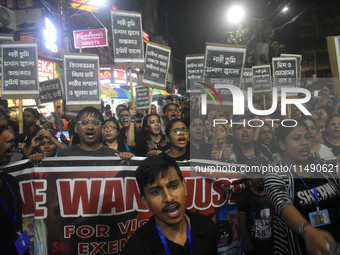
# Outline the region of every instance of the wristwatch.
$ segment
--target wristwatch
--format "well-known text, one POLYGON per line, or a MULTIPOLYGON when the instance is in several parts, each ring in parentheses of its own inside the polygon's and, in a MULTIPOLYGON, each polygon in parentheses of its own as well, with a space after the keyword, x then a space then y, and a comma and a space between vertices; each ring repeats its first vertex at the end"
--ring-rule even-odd
POLYGON ((298 233, 303 236, 305 232, 306 228, 309 224, 308 222, 304 223, 303 225, 299 226, 298 233))

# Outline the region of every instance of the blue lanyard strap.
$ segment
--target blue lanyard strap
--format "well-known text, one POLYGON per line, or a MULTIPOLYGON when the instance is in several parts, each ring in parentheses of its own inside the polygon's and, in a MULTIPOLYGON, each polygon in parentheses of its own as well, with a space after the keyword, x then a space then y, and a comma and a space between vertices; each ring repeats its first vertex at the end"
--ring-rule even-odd
POLYGON ((316 189, 314 174, 312 174, 313 176, 314 192, 311 191, 306 184, 303 179, 299 176, 300 180, 302 181, 305 186, 314 197, 316 202, 317 210, 319 213, 319 206, 320 208, 318 201, 318 195, 316 189))
MULTIPOLYGON (((164 235, 157 224, 156 219, 155 220, 155 225, 164 248, 166 252, 166 255, 171 255, 171 253, 165 237, 164 235)), ((184 215, 186 222, 186 227, 188 239, 190 247, 190 255, 192 255, 192 239, 191 230, 189 224, 185 215, 184 215)))
POLYGON ((13 215, 7 205, 1 197, 0 196, 0 201, 2 204, 12 224, 16 230, 17 231, 19 231, 19 229, 17 229, 16 208, 15 196, 14 194, 8 183, 6 182, 2 176, 0 176, 1 180, 2 178, 3 183, 5 183, 8 188, 12 194, 12 195, 14 199, 14 211, 13 215))

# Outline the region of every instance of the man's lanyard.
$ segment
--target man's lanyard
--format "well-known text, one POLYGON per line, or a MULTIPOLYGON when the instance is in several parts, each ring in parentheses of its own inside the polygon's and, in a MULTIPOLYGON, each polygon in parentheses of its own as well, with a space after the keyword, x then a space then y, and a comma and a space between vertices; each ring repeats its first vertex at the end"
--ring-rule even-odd
POLYGON ((12 194, 12 195, 14 199, 14 213, 12 214, 10 210, 2 198, 0 196, 0 201, 5 209, 12 224, 18 233, 19 233, 19 229, 17 228, 16 209, 15 195, 14 194, 8 183, 6 182, 2 176, 0 176, 0 177, 4 183, 5 183, 12 194))
MULTIPOLYGON (((166 252, 166 255, 171 255, 171 253, 165 237, 164 235, 157 224, 156 220, 155 218, 155 223, 159 236, 160 237, 164 248, 166 252)), ((189 224, 185 215, 184 215, 186 222, 186 229, 189 242, 190 250, 190 255, 192 255, 192 237, 190 228, 189 224)))
POLYGON ((316 189, 315 181, 314 177, 314 173, 312 174, 313 176, 314 192, 311 191, 306 184, 303 179, 299 176, 300 180, 302 181, 305 186, 314 197, 316 202, 316 206, 317 212, 319 212, 319 208, 320 208, 318 201, 318 195, 316 189))

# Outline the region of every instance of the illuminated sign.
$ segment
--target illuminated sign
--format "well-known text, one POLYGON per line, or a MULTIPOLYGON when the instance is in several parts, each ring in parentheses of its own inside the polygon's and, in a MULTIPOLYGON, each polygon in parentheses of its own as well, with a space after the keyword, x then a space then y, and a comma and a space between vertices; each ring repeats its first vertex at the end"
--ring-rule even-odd
POLYGON ((77 31, 73 31, 74 39, 74 46, 75 48, 79 48, 79 43, 81 40, 81 47, 83 48, 104 47, 108 46, 107 37, 107 32, 106 28, 101 28, 101 29, 81 30, 77 31))
POLYGON ((54 62, 38 59, 38 67, 39 77, 39 81, 45 81, 45 80, 57 78, 56 75, 56 67, 54 62))
POLYGON ((55 27, 51 21, 46 17, 45 20, 45 30, 44 28, 43 33, 45 40, 45 47, 51 51, 53 52, 57 52, 57 31, 55 27))
MULTIPOLYGON (((91 1, 89 0, 71 0, 71 2, 70 3, 73 8, 83 10, 85 11, 98 12, 98 5, 88 3, 91 1)), ((91 2, 96 2, 94 1, 93 1, 91 2)))
POLYGON ((123 84, 127 84, 127 75, 125 71, 126 70, 120 69, 114 69, 114 83, 123 84))

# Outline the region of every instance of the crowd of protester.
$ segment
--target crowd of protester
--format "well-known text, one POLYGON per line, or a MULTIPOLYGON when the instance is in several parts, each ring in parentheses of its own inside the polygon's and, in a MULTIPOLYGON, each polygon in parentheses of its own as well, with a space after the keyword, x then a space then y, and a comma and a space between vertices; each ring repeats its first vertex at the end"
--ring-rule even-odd
MULTIPOLYGON (((293 105, 288 111, 287 116, 282 116, 276 112, 268 116, 256 116, 249 111, 243 116, 234 116, 229 112, 210 111, 206 116, 200 115, 197 97, 185 97, 169 96, 151 107, 150 112, 138 110, 134 103, 121 104, 112 110, 110 105, 103 107, 102 111, 90 106, 82 109, 74 120, 65 120, 55 113, 55 119, 60 118, 60 122, 54 121, 53 125, 39 125, 40 114, 35 108, 26 108, 23 113, 24 132, 19 134, 18 123, 8 118, 8 129, 14 138, 15 144, 12 162, 27 158, 37 162, 44 157, 81 156, 118 156, 125 160, 135 156, 149 157, 164 153, 178 161, 188 161, 194 159, 204 159, 236 164, 286 166, 293 170, 288 173, 261 175, 250 175, 251 185, 242 193, 238 202, 240 228, 243 238, 243 254, 312 254, 329 254, 329 243, 333 240, 340 241, 339 231, 340 227, 340 183, 336 172, 325 171, 314 175, 309 169, 319 166, 328 168, 327 159, 340 159, 340 116, 338 112, 339 105, 325 100, 314 105, 313 109, 307 106, 312 115, 304 116, 299 108, 293 105), (329 223, 325 220, 320 224, 311 224, 310 213, 326 210, 329 223), (284 119, 295 119, 296 127, 284 127, 279 124, 284 119), (59 140, 56 136, 57 132, 67 128, 70 136, 68 140, 61 134, 59 140), (253 203, 247 207, 247 201, 262 201, 260 208, 253 203), (260 227, 258 220, 263 223, 264 218, 268 228, 260 227), (308 198, 301 198, 301 192, 308 192, 308 198), (219 119, 221 124, 214 125, 214 119, 219 119), (237 124, 230 126, 231 120, 245 125, 237 124), (252 125, 247 124, 252 119, 252 125)), ((270 105, 263 105, 261 98, 254 98, 254 108, 264 109, 270 105)), ((6 100, 1 100, 0 107, 8 111, 6 100)))

